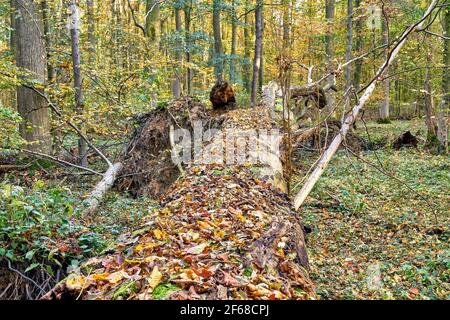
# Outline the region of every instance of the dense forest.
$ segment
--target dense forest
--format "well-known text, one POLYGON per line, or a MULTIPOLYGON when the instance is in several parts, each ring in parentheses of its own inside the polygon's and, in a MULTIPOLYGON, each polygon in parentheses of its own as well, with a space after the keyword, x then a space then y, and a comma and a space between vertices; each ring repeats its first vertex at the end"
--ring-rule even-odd
POLYGON ((446 0, 210 0, 0 0, 0 300, 127 300, 167 300, 442 299, 450 298, 449 195, 450 178, 448 152, 450 88, 450 3, 446 0))

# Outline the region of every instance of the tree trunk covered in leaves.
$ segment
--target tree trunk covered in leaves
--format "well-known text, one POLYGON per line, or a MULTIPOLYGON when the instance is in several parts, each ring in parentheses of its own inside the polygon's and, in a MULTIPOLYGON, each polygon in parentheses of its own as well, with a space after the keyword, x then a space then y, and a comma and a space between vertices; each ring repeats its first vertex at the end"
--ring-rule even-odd
MULTIPOLYGON (((14 33, 15 46, 15 57, 17 66, 29 72, 34 79, 39 82, 44 83, 46 79, 47 71, 46 54, 44 40, 42 36, 43 28, 42 16, 39 14, 38 1, 13 0, 15 35, 14 33)), ((45 99, 33 90, 20 86, 17 89, 17 97, 18 111, 24 120, 20 127, 21 136, 28 142, 33 143, 26 147, 32 151, 47 153, 51 152, 51 139, 49 125, 49 114, 45 99)))
POLYGON ((221 34, 221 19, 220 15, 221 9, 221 0, 213 0, 213 24, 214 46, 214 67, 216 79, 218 81, 223 81, 223 48, 221 34))
POLYGON ((255 45, 253 67, 253 75, 251 97, 251 105, 254 106, 256 105, 257 96, 258 92, 259 82, 261 63, 262 53, 262 31, 263 26, 262 17, 262 10, 263 2, 260 0, 258 0, 257 5, 255 11, 255 45))

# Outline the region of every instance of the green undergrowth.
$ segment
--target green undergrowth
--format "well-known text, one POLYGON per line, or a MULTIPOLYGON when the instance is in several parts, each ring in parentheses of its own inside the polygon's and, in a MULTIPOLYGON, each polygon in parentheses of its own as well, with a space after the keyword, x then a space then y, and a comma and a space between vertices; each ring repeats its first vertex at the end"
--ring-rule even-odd
MULTIPOLYGON (((316 283, 318 292, 323 299, 450 299, 450 248, 448 244, 449 232, 449 192, 450 178, 448 157, 433 155, 424 148, 393 150, 388 145, 380 150, 360 153, 358 158, 342 149, 333 160, 305 205, 301 214, 303 221, 314 228, 308 239, 308 247, 312 268, 312 274, 316 283)), ((422 138, 426 131, 419 121, 394 121, 390 124, 368 123, 369 134, 373 141, 392 141, 399 135, 408 130, 422 138)), ((358 134, 363 137, 367 137, 364 126, 359 125, 358 134)))

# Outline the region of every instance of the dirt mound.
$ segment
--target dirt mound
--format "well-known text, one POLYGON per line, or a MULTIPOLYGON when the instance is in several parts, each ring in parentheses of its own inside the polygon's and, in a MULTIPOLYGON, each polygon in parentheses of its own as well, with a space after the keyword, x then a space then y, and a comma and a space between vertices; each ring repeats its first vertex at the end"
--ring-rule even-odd
POLYGON ((149 213, 148 222, 142 229, 121 237, 121 241, 104 256, 92 259, 85 264, 78 273, 70 276, 44 298, 49 299, 79 298, 84 299, 306 299, 314 297, 313 288, 307 272, 309 268, 303 230, 287 196, 268 184, 255 178, 251 167, 232 167, 211 165, 192 168, 170 188, 161 203, 161 208, 149 213))
POLYGON ((174 164, 171 158, 171 150, 170 131, 171 126, 175 129, 186 129, 192 132, 194 128, 194 124, 197 120, 204 126, 220 125, 222 118, 211 117, 210 113, 203 104, 194 98, 184 97, 168 104, 167 106, 159 108, 140 117, 136 122, 137 127, 133 133, 128 144, 119 161, 123 163, 124 168, 121 176, 116 183, 119 190, 128 192, 135 196, 146 195, 157 197, 164 193, 167 188, 177 179, 180 174, 180 168, 174 164))

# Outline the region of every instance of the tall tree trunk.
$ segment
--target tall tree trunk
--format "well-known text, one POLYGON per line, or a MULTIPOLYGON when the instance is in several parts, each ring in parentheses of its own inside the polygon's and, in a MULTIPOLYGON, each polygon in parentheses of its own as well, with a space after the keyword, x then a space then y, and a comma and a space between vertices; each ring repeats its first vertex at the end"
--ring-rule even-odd
MULTIPOLYGON (((386 78, 383 82, 382 87, 383 87, 384 99, 380 107, 380 120, 384 122, 388 122, 390 117, 390 79, 386 78)), ((382 26, 382 37, 384 45, 388 45, 389 40, 388 37, 389 33, 388 26, 388 22, 386 17, 383 17, 382 26)), ((386 59, 390 48, 385 48, 385 53, 386 59)), ((387 75, 390 69, 386 68, 384 74, 387 75)))
MULTIPOLYGON (((173 84, 173 94, 175 98, 179 98, 181 95, 181 78, 179 69, 181 64, 181 60, 182 60, 180 51, 181 49, 182 44, 178 41, 177 46, 175 53, 175 59, 177 63, 175 66, 174 78, 175 77, 173 84)), ((178 7, 175 7, 175 20, 176 30, 179 36, 182 30, 181 11, 178 7)))
POLYGON ((426 119, 427 131, 427 141, 430 146, 434 145, 436 141, 436 125, 434 115, 434 106, 432 92, 432 88, 430 76, 430 70, 428 66, 432 63, 431 52, 427 52, 427 66, 425 76, 424 90, 425 92, 424 96, 425 108, 426 119))
POLYGON ((261 63, 262 53, 262 27, 263 29, 262 22, 262 8, 263 4, 262 0, 258 0, 255 11, 255 45, 253 67, 253 78, 252 82, 251 103, 252 107, 256 106, 257 94, 258 92, 261 63))
POLYGON ((88 0, 86 1, 87 5, 87 21, 88 25, 87 32, 88 45, 89 55, 89 64, 93 64, 95 62, 96 58, 95 59, 96 51, 96 47, 95 26, 95 5, 94 0, 88 0))
MULTIPOLYGON (((362 54, 363 37, 362 33, 363 27, 363 21, 360 17, 356 21, 355 30, 356 28, 356 38, 355 49, 358 55, 362 54)), ((362 63, 362 59, 358 59, 355 63, 354 76, 353 84, 357 92, 360 90, 361 81, 362 63)), ((355 0, 355 7, 358 13, 358 15, 360 14, 359 10, 361 9, 360 4, 361 6, 361 0, 355 0)))
POLYGON ((261 18, 261 29, 260 34, 261 32, 260 57, 260 66, 259 70, 258 87, 258 93, 262 93, 262 89, 264 82, 264 27, 265 29, 264 21, 263 16, 264 18, 264 10, 263 1, 261 4, 261 14, 260 12, 261 18))
POLYGON ((145 24, 146 34, 149 39, 150 39, 151 43, 155 43, 158 39, 158 30, 157 30, 159 26, 160 6, 159 0, 146 0, 145 15, 145 24))
POLYGON ((51 60, 52 44, 51 32, 50 27, 48 1, 44 0, 41 3, 44 31, 44 36, 46 45, 47 69, 47 76, 49 83, 51 83, 55 81, 56 77, 56 69, 55 69, 51 60))
MULTIPOLYGON (((325 35, 325 41, 327 64, 327 71, 331 74, 334 70, 333 62, 334 56, 334 44, 333 42, 334 38, 334 34, 332 30, 334 30, 332 24, 334 20, 335 14, 335 0, 325 0, 325 10, 327 22, 327 31, 325 35)), ((328 109, 330 112, 333 107, 334 103, 334 95, 330 94, 328 102, 328 109)), ((328 85, 333 86, 335 82, 335 75, 330 75, 328 79, 328 85)))
POLYGON ((221 35, 221 19, 220 15, 221 11, 221 0, 213 0, 213 24, 214 46, 214 67, 216 79, 218 81, 223 81, 223 69, 224 65, 223 60, 223 49, 221 35))
POLYGON ((229 70, 230 74, 229 76, 231 83, 235 83, 236 81, 236 58, 237 36, 237 22, 238 24, 235 5, 236 7, 236 0, 232 0, 231 16, 232 22, 232 38, 231 51, 230 66, 229 70))
MULTIPOLYGON (((21 0, 14 0, 13 5, 15 20, 14 19, 15 32, 14 36, 15 44, 15 57, 17 66, 30 72, 37 81, 44 83, 46 79, 47 70, 45 46, 43 36, 43 27, 42 16, 39 14, 37 1, 21 0)), ((20 127, 20 131, 21 135, 27 142, 31 143, 27 148, 34 152, 50 153, 52 144, 50 134, 48 106, 44 98, 34 91, 19 85, 17 89, 17 99, 18 111, 24 120, 20 127)))
MULTIPOLYGON (((251 42, 249 29, 250 25, 250 21, 249 16, 247 13, 244 17, 244 49, 245 63, 243 69, 244 86, 248 94, 251 92, 251 42)), ((245 11, 248 12, 249 4, 249 0, 245 0, 245 11)))
POLYGON ((291 15, 290 0, 282 0, 283 9, 283 50, 285 50, 290 46, 290 42, 291 22, 291 15))
POLYGON ((188 95, 192 95, 192 85, 193 87, 192 80, 193 80, 192 69, 188 66, 191 62, 192 56, 191 58, 190 38, 191 18, 192 4, 192 0, 188 1, 187 1, 184 7, 185 21, 185 34, 186 52, 185 54, 186 62, 188 65, 186 71, 186 90, 188 95))
MULTIPOLYGON (((74 85, 75 95, 75 108, 77 113, 80 118, 82 118, 84 106, 83 105, 82 79, 81 70, 80 48, 79 46, 79 27, 80 21, 79 12, 78 8, 76 4, 76 0, 71 0, 69 8, 71 16, 70 28, 71 40, 72 57, 73 67, 74 85)), ((88 166, 87 157, 87 145, 85 140, 80 137, 78 141, 79 155, 80 162, 81 166, 86 167, 88 166)))
MULTIPOLYGON (((347 0, 347 25, 346 48, 346 62, 348 62, 352 59, 353 39, 353 0, 347 0)), ((348 64, 345 68, 345 72, 346 90, 350 89, 351 83, 351 64, 348 64)), ((350 95, 347 95, 346 100, 346 107, 348 107, 350 103, 350 95)))
POLYGON ((12 53, 14 54, 15 42, 15 19, 16 13, 14 9, 15 7, 14 0, 10 0, 10 6, 12 10, 10 17, 10 48, 12 53))
MULTIPOLYGON (((448 151, 448 134, 449 136, 448 128, 446 120, 448 116, 450 104, 450 73, 448 68, 443 68, 442 87, 442 93, 443 95, 442 100, 439 106, 438 117, 438 129, 439 151, 446 154, 448 151)), ((448 6, 443 9, 442 19, 442 23, 443 33, 446 38, 450 37, 450 7, 448 6)), ((450 66, 450 41, 444 39, 443 50, 443 66, 450 66)))

